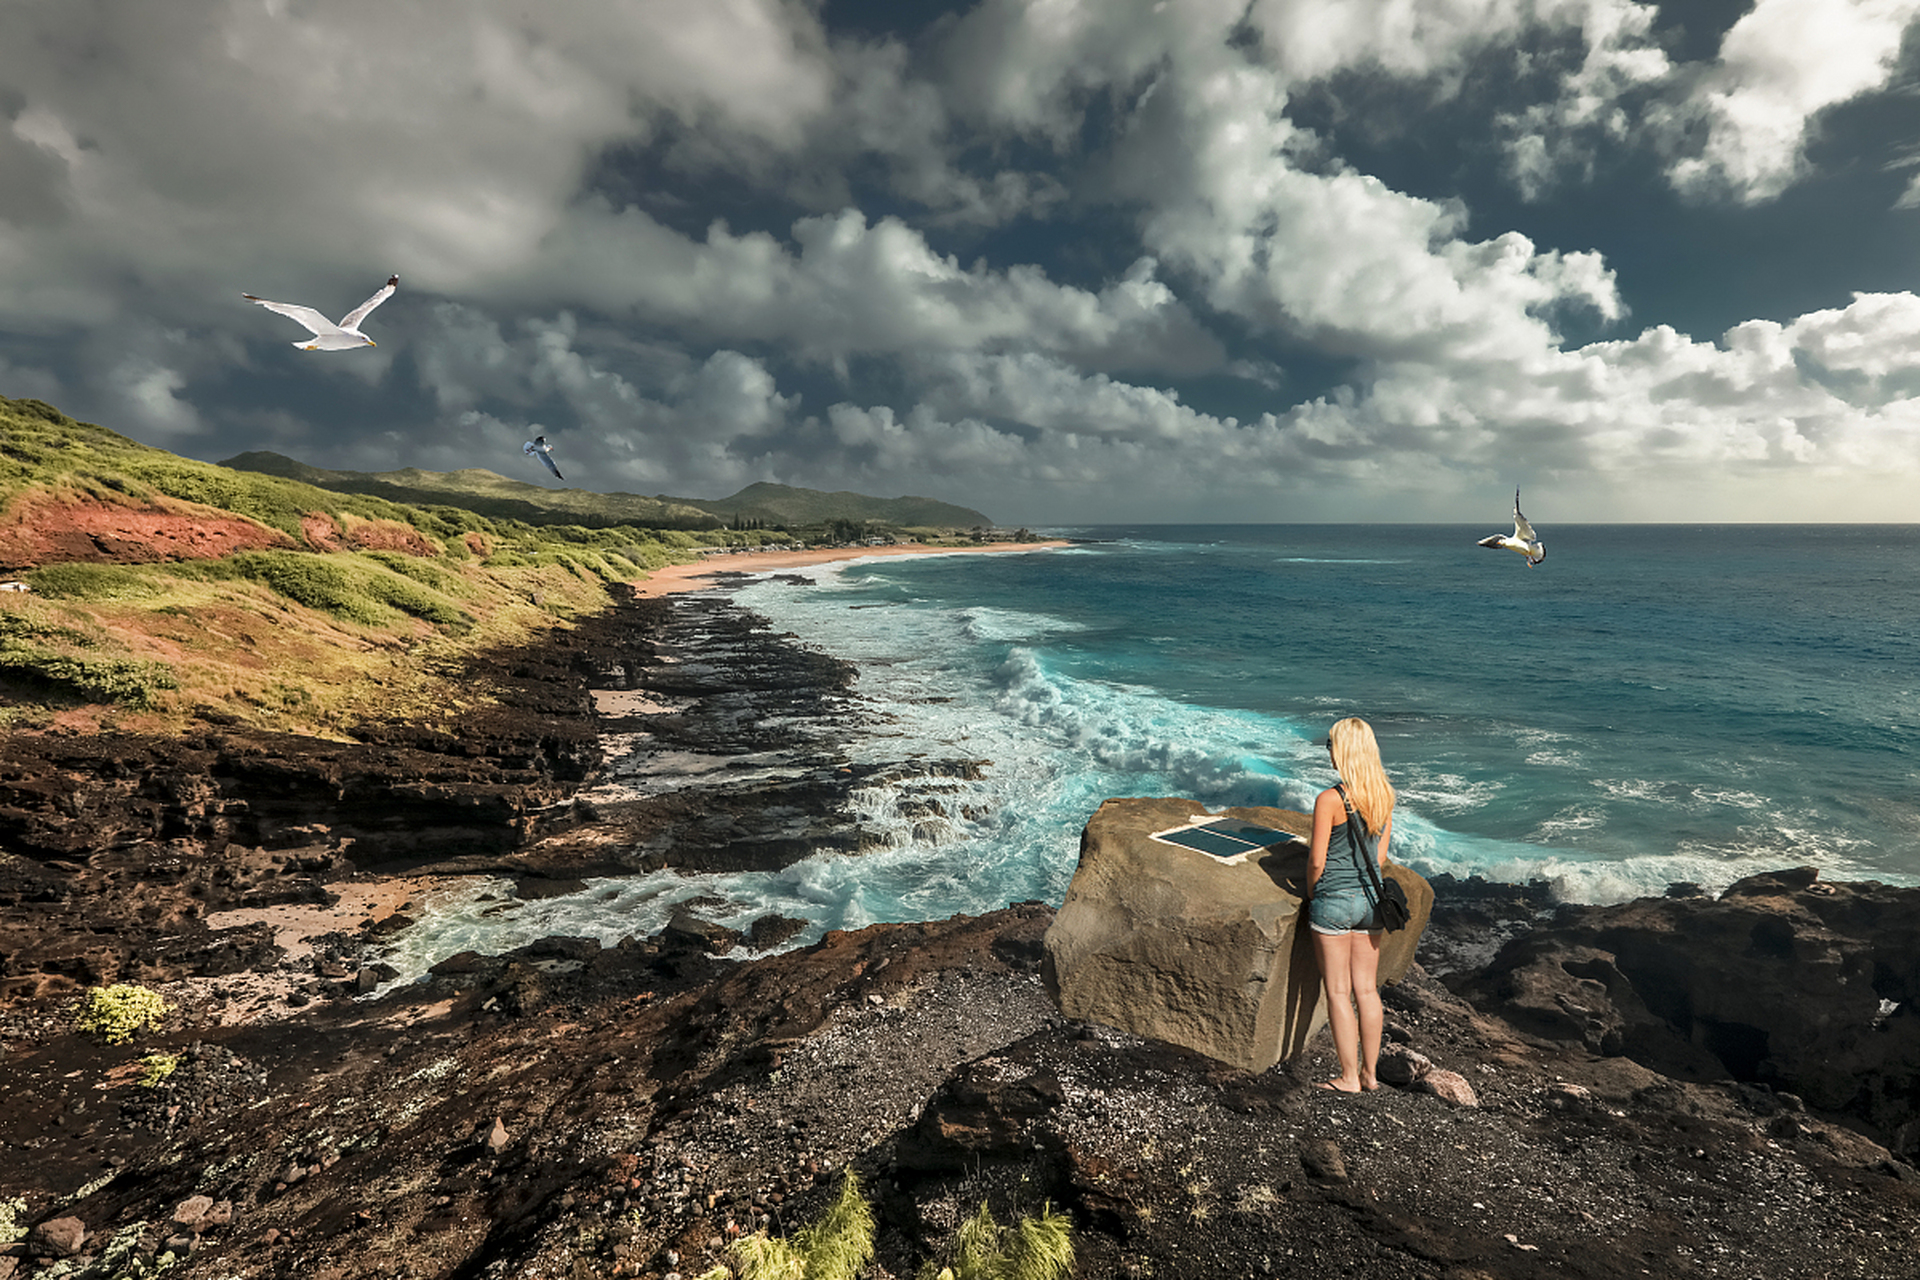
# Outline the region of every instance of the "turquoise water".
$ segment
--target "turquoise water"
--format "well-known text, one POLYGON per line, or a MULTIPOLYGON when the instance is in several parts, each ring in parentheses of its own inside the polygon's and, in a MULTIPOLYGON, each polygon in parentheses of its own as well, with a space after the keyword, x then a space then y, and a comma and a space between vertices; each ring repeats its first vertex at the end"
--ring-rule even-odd
POLYGON ((1811 863, 1828 878, 1920 882, 1920 526, 1564 526, 1545 528, 1546 564, 1473 545, 1490 527, 1372 526, 1079 527, 1045 532, 1095 540, 1052 551, 873 559, 807 571, 815 586, 760 579, 734 591, 737 601, 814 646, 856 662, 874 731, 850 747, 859 760, 962 756, 991 761, 985 781, 966 784, 950 821, 930 824, 896 815, 884 788, 860 796, 865 824, 890 836, 888 848, 859 858, 819 857, 770 875, 635 878, 498 917, 449 905, 434 950, 501 945, 555 931, 617 937, 657 928, 674 902, 702 893, 731 904, 716 915, 739 925, 770 909, 815 920, 814 930, 985 911, 1022 898, 1058 902, 1072 873, 1081 826, 1104 797, 1191 796, 1198 811, 1251 803, 1304 809, 1333 776, 1315 739, 1349 713, 1372 721, 1400 796, 1393 855, 1422 871, 1550 883, 1564 900, 1611 903, 1689 880, 1714 890, 1761 869, 1811 863))

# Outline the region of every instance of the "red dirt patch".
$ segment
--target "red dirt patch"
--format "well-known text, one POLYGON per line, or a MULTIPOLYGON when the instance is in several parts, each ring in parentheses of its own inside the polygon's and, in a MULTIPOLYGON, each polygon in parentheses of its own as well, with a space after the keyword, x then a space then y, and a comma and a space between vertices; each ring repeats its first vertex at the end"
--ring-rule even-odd
POLYGON ((316 550, 324 552, 340 550, 339 528, 332 517, 320 512, 310 512, 302 515, 302 533, 307 543, 316 550))
POLYGON ((28 494, 0 518, 0 570, 18 571, 55 563, 150 563, 216 558, 245 550, 296 546, 287 535, 245 519, 201 507, 151 505, 117 506, 92 497, 56 498, 28 494))
POLYGON ((392 551, 422 557, 437 557, 440 553, 438 548, 412 527, 399 522, 380 520, 355 520, 350 517, 346 519, 345 537, 356 549, 392 551))
POLYGON ((470 531, 464 535, 463 540, 469 552, 478 557, 484 558, 491 553, 488 541, 483 534, 477 531, 470 531))

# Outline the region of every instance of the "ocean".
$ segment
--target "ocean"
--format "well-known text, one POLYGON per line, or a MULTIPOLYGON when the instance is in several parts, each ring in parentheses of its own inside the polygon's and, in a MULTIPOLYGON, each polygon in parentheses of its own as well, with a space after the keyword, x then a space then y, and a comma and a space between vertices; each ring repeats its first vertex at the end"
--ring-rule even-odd
POLYGON ((406 973, 466 947, 496 951, 552 932, 616 939, 658 929, 677 902, 700 896, 705 915, 740 928, 768 910, 813 921, 796 946, 835 928, 983 912, 1020 900, 1062 900, 1085 821, 1108 796, 1190 796, 1199 811, 1246 804, 1305 809, 1334 778, 1320 740, 1333 720, 1355 714, 1372 722, 1399 798, 1391 855, 1421 872, 1547 884, 1564 901, 1608 904, 1691 882, 1713 892, 1760 870, 1812 864, 1827 879, 1920 882, 1920 526, 1544 526, 1545 564, 1474 545, 1490 526, 1084 526, 1036 531, 1076 542, 1053 550, 864 559, 800 571, 812 586, 765 576, 731 591, 736 601, 813 646, 853 662, 875 728, 848 750, 857 761, 966 757, 990 762, 981 781, 962 783, 946 816, 899 812, 898 795, 881 786, 858 796, 863 823, 885 846, 861 857, 819 856, 774 874, 637 876, 504 912, 482 884, 447 894, 393 960, 406 973))

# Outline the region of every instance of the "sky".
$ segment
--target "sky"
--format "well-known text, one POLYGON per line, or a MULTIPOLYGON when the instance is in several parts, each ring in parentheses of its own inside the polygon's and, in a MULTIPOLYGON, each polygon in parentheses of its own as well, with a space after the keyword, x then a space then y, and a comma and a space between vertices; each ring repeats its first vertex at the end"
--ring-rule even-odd
POLYGON ((758 481, 958 502, 1003 523, 1426 521, 1505 523, 1516 486, 1542 535, 1557 521, 1911 521, 1920 510, 1920 0, 995 0, 950 4, 889 0, 323 0, 7 0, 0 7, 0 395, 39 398, 141 441, 208 462, 265 449, 338 470, 478 468, 557 485, 519 446, 543 433, 571 487, 713 499, 758 481), (298 324, 244 301, 243 291, 343 316, 396 273, 399 290, 365 322, 374 348, 306 353, 298 324))

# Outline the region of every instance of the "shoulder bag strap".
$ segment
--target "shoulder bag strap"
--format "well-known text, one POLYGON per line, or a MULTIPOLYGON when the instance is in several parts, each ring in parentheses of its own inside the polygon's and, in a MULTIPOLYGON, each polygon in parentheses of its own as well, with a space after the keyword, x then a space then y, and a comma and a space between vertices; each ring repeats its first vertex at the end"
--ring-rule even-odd
POLYGON ((1368 847, 1358 828, 1364 826, 1364 821, 1355 809, 1342 784, 1335 784, 1348 813, 1348 838, 1356 859, 1361 865, 1370 884, 1370 895, 1377 910, 1383 889, 1378 867, 1378 855, 1375 849, 1368 847))

